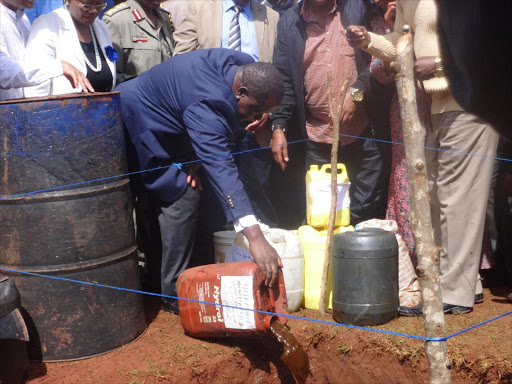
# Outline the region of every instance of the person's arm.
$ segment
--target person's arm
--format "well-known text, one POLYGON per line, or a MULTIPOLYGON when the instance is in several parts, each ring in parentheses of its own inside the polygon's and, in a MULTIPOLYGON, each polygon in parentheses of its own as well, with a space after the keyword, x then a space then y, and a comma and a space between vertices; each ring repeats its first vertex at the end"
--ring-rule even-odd
POLYGON ((2 33, 0 36, 0 88, 4 89, 15 88, 19 88, 36 85, 46 80, 63 74, 62 64, 56 62, 49 65, 41 66, 28 70, 27 69, 23 61, 17 61, 9 55, 6 40, 2 33))
MULTIPOLYGON (((357 109, 362 107, 361 102, 354 101, 351 94, 348 90, 345 97, 341 114, 340 119, 340 125, 342 126, 350 123, 351 119, 355 114, 357 109)), ((357 78, 355 82, 350 85, 350 88, 354 88, 363 93, 363 100, 371 92, 371 88, 370 83, 371 73, 368 65, 364 70, 359 73, 357 78)))
MULTIPOLYGON (((26 49, 25 60, 29 70, 35 70, 41 66, 46 67, 55 66, 59 66, 56 56, 56 46, 58 37, 54 26, 52 25, 51 14, 47 14, 35 19, 27 42, 26 49)), ((27 97, 46 96, 50 94, 51 90, 51 80, 45 80, 37 85, 24 90, 27 97)), ((76 91, 81 91, 81 89, 76 91)))
POLYGON ((94 91, 89 81, 80 71, 70 64, 64 61, 51 61, 46 64, 36 65, 26 65, 26 59, 20 62, 13 59, 8 53, 5 37, 1 34, 0 49, 0 88, 4 89, 15 88, 33 87, 58 76, 64 75, 75 88, 80 84, 84 90, 94 91))
POLYGON ((62 63, 56 60, 45 63, 38 63, 32 66, 26 65, 26 60, 17 61, 9 55, 7 46, 8 41, 2 32, 0 35, 0 88, 4 89, 15 88, 19 88, 37 85, 44 81, 63 74, 63 67, 62 63))
MULTIPOLYGON (((274 128, 278 127, 282 127, 286 130, 288 128, 287 124, 295 109, 295 98, 289 63, 288 52, 288 45, 285 15, 279 21, 277 27, 277 37, 274 49, 273 62, 274 66, 278 69, 282 76, 284 85, 284 93, 282 101, 279 107, 272 113, 271 120, 271 124, 274 128)), ((285 132, 281 129, 274 129, 272 135, 272 151, 274 159, 283 171, 289 162, 287 147, 287 141, 285 132)))
POLYGON ((403 25, 406 24, 404 17, 403 9, 401 4, 397 2, 396 9, 396 15, 394 27, 394 31, 392 33, 385 35, 378 35, 368 31, 366 27, 362 26, 349 26, 347 29, 347 40, 352 47, 364 49, 367 52, 373 56, 385 61, 393 61, 396 59, 395 46, 399 38, 403 35, 402 30, 403 25))
POLYGON ((192 1, 186 3, 184 11, 184 15, 181 23, 177 26, 173 36, 175 43, 174 55, 176 55, 192 51, 197 49, 199 45, 198 41, 196 21, 197 21, 197 5, 192 1))
MULTIPOLYGON (((233 116, 237 113, 227 101, 219 99, 204 99, 198 101, 187 108, 183 115, 183 121, 195 152, 199 158, 213 189, 224 209, 226 217, 230 221, 237 221, 243 225, 243 218, 253 215, 251 204, 238 175, 238 170, 230 153, 227 136, 232 130, 225 116, 233 116)), ((265 276, 267 284, 272 285, 277 278, 278 268, 282 265, 278 255, 265 239, 258 224, 250 225, 240 230, 248 237, 251 254, 265 276)), ((236 124, 238 119, 233 119, 232 124, 236 124)))

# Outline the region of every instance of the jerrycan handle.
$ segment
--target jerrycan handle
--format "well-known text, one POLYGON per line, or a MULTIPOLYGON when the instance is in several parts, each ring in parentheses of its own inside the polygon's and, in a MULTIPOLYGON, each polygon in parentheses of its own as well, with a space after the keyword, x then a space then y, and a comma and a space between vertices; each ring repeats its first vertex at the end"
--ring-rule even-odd
POLYGON ((273 289, 274 291, 274 287, 270 288, 269 289, 269 301, 270 307, 271 307, 274 312, 275 310, 275 299, 273 289))
MULTIPOLYGON (((347 173, 345 165, 342 163, 338 163, 337 166, 337 170, 341 170, 341 173, 347 173)), ((326 171, 331 169, 331 165, 329 164, 325 164, 321 167, 320 172, 326 173, 328 172, 326 171)))
MULTIPOLYGON (((275 312, 276 308, 275 307, 275 299, 273 291, 274 288, 270 288, 268 289, 269 297, 269 306, 265 309, 269 312, 275 312)), ((266 314, 264 318, 264 326, 266 330, 270 330, 271 329, 271 325, 273 321, 278 320, 278 316, 274 315, 270 315, 266 314)))

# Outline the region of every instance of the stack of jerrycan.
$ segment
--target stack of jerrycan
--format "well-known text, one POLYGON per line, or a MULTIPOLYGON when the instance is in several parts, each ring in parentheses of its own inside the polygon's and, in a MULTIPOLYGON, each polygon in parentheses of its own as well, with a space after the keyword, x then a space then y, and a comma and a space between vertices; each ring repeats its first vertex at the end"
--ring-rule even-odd
MULTIPOLYGON (((310 309, 318 309, 320 296, 322 275, 331 203, 331 164, 325 164, 319 169, 319 165, 312 165, 306 175, 307 221, 308 225, 302 226, 298 229, 298 234, 302 247, 304 255, 305 284, 304 295, 304 307, 310 309)), ((337 234, 354 230, 350 223, 350 203, 349 192, 350 184, 348 175, 344 164, 337 164, 337 198, 335 228, 334 234, 337 234)), ((326 306, 332 309, 332 285, 331 270, 329 276, 326 297, 326 306)))

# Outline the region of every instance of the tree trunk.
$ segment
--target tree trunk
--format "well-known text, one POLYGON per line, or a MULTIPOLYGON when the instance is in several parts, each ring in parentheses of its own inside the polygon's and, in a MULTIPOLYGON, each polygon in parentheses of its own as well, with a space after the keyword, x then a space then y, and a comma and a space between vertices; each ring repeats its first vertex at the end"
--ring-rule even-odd
MULTIPOLYGON (((413 55, 412 38, 411 33, 407 33, 399 39, 396 48, 397 60, 396 71, 397 69, 396 82, 399 99, 410 190, 410 195, 412 212, 410 222, 416 245, 418 261, 418 274, 423 304, 425 331, 427 337, 433 338, 444 337, 446 330, 440 289, 439 266, 439 259, 440 249, 435 246, 433 238, 429 195, 425 159, 425 128, 419 118, 416 100, 416 91, 413 68, 413 55)), ((425 343, 430 370, 430 384, 443 384, 451 382, 450 368, 446 341, 440 342, 430 342, 425 343)))
POLYGON ((319 310, 322 315, 326 315, 325 300, 329 269, 331 258, 330 254, 336 215, 337 193, 337 165, 340 123, 341 113, 350 80, 352 76, 352 71, 350 68, 348 71, 340 93, 337 108, 333 107, 332 100, 332 78, 330 72, 328 75, 328 100, 330 116, 333 124, 333 142, 331 152, 331 202, 329 219, 323 269, 321 290, 319 302, 319 310))

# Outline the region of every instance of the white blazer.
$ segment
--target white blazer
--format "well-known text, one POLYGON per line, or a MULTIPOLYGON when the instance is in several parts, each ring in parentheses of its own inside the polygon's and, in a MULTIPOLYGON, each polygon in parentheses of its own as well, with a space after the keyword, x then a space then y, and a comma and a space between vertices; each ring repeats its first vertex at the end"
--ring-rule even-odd
MULTIPOLYGON (((48 14, 42 15, 34 20, 25 51, 25 62, 30 66, 39 66, 51 61, 65 61, 74 66, 86 76, 87 69, 75 26, 66 5, 48 14)), ((65 76, 61 75, 33 87, 25 88, 25 97, 32 97, 82 92, 81 86, 74 88, 65 76)), ((112 46, 109 30, 105 23, 97 18, 92 25, 98 43, 107 62, 113 78, 112 89, 114 88, 116 79, 116 69, 115 62, 110 61, 105 52, 105 47, 112 46)))

